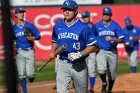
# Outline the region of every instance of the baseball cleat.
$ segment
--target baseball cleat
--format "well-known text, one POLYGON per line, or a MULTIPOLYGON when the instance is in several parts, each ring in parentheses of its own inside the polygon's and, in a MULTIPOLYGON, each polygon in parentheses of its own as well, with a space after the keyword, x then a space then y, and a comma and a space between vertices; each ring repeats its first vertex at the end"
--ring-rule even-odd
POLYGON ((93 90, 89 90, 88 93, 94 93, 94 91, 93 90))
POLYGON ((107 89, 107 84, 102 84, 102 86, 101 93, 107 93, 106 87, 107 89))

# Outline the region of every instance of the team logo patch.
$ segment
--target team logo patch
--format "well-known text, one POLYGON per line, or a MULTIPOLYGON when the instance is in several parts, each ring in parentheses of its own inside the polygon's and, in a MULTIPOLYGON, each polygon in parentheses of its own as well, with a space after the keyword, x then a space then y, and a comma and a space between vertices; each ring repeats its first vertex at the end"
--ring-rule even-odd
POLYGON ((69 6, 70 6, 70 4, 67 0, 66 2, 66 5, 69 6))
POLYGON ((104 10, 108 12, 108 8, 104 8, 106 9, 104 10))
POLYGON ((23 10, 23 8, 18 8, 21 10, 23 10))
POLYGON ((136 33, 136 29, 133 29, 133 33, 136 33))

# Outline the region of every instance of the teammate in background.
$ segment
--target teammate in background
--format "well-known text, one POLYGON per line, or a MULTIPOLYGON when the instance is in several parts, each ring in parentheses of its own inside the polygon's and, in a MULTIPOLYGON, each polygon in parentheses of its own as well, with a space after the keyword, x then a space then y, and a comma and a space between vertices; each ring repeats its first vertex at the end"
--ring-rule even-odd
POLYGON ((86 93, 88 92, 87 77, 87 66, 85 60, 85 58, 88 54, 96 49, 96 45, 95 45, 97 41, 94 38, 93 34, 91 34, 90 28, 80 20, 76 18, 76 17, 78 13, 77 8, 78 10, 78 6, 76 2, 72 0, 65 0, 63 4, 61 9, 63 10, 64 18, 65 19, 56 23, 53 29, 52 42, 52 47, 50 55, 51 60, 52 59, 55 57, 54 54, 55 50, 64 44, 66 44, 66 48, 63 52, 59 54, 59 61, 58 59, 59 64, 57 72, 57 92, 60 93, 68 93, 68 89, 70 84, 70 81, 73 80, 76 92, 77 93, 86 93))
MULTIPOLYGON (((96 65, 95 60, 95 54, 97 54, 93 52, 91 53, 90 53, 88 57, 87 56, 86 60, 88 67, 88 73, 89 77, 90 87, 89 93, 94 93, 94 86, 95 82, 96 70, 95 71, 96 67, 95 63, 96 65)), ((90 16, 90 12, 88 11, 84 11, 82 14, 82 16, 83 22, 87 24, 90 28, 93 33, 95 30, 95 26, 91 21, 90 16)))
POLYGON ((126 26, 123 30, 125 38, 124 37, 124 42, 125 48, 128 58, 128 63, 130 67, 132 73, 136 73, 137 71, 138 56, 138 49, 139 45, 140 33, 140 29, 136 26, 133 25, 131 19, 128 17, 124 19, 125 25, 126 26))
POLYGON ((40 38, 41 37, 39 32, 34 25, 24 20, 24 12, 26 12, 26 11, 22 9, 24 8, 18 7, 15 9, 15 16, 17 20, 17 21, 13 27, 13 33, 15 37, 16 49, 16 63, 19 76, 20 82, 23 92, 23 93, 27 93, 26 82, 26 77, 28 77, 30 82, 34 82, 35 76, 35 70, 34 63, 35 65, 34 60, 35 62, 34 53, 34 47, 33 49, 34 44, 34 40, 39 40, 40 38), (27 28, 29 33, 30 31, 30 35, 26 36, 27 35, 24 35, 28 33, 24 33, 25 29, 27 30, 27 28))
POLYGON ((96 24, 96 28, 95 33, 98 43, 98 47, 100 48, 99 52, 96 54, 97 68, 100 78, 102 81, 102 86, 101 93, 112 93, 112 89, 117 75, 117 62, 118 58, 117 49, 117 44, 121 42, 122 42, 122 41, 124 37, 124 35, 123 35, 121 27, 114 21, 111 19, 112 15, 112 11, 111 8, 107 7, 104 7, 102 12, 103 16, 103 19, 99 22, 96 24), (108 84, 107 83, 106 76, 106 72, 108 75, 108 84), (108 85, 108 90, 106 90, 107 86, 108 85))

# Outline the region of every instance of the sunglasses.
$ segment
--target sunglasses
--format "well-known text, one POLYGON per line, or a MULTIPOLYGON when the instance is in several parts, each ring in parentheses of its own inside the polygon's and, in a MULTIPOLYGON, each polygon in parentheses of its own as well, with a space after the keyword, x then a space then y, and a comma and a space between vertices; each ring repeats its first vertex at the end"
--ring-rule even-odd
POLYGON ((111 16, 113 14, 109 14, 105 13, 103 15, 111 16))
POLYGON ((69 11, 75 11, 72 9, 63 9, 64 12, 69 11))
POLYGON ((18 11, 20 12, 15 12, 18 13, 25 13, 22 11, 18 11))

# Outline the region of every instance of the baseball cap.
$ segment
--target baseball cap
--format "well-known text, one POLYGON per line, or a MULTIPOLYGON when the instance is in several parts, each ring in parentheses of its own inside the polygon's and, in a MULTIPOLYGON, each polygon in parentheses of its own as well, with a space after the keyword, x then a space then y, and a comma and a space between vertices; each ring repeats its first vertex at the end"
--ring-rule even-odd
POLYGON ((78 5, 77 4, 74 0, 68 0, 64 1, 64 2, 61 8, 62 9, 70 9, 74 10, 78 9, 78 5))
POLYGON ((131 24, 131 19, 128 17, 127 17, 124 19, 125 23, 126 26, 130 26, 131 24))
POLYGON ((82 14, 82 18, 87 17, 91 16, 90 15, 90 12, 88 11, 84 11, 82 14))
POLYGON ((111 8, 107 7, 104 7, 103 10, 103 14, 105 14, 112 15, 112 11, 111 8))
POLYGON ((26 12, 23 8, 19 7, 18 6, 15 10, 15 13, 26 12))

